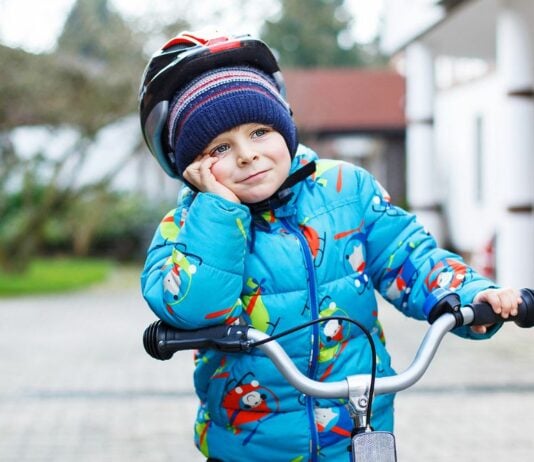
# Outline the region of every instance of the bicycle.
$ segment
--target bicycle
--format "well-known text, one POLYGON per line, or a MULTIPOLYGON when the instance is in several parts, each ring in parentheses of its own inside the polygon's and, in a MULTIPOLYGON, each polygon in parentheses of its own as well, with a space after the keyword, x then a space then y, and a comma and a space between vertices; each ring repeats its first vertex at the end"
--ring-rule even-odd
MULTIPOLYGON (((423 376, 432 361, 441 341, 448 332, 460 326, 472 326, 514 321, 520 328, 534 327, 534 289, 521 289, 522 302, 517 315, 504 319, 494 313, 490 305, 483 303, 462 306, 457 293, 437 290, 426 302, 424 309, 430 325, 420 344, 412 362, 403 372, 393 376, 375 378, 377 364, 373 363, 370 374, 348 376, 344 381, 330 382, 319 382, 309 378, 299 371, 287 354, 276 340, 314 322, 326 322, 331 319, 349 321, 359 325, 356 321, 338 317, 320 318, 271 337, 260 331, 245 325, 218 326, 189 331, 174 328, 161 321, 156 321, 146 328, 143 337, 144 348, 149 355, 160 360, 170 359, 175 352, 183 350, 211 348, 226 352, 245 352, 258 348, 269 357, 288 382, 302 393, 317 398, 340 398, 348 400, 354 424, 349 450, 351 462, 395 462, 397 457, 394 433, 373 430, 371 424, 371 412, 372 400, 375 395, 399 392, 412 386, 423 376)), ((364 331, 374 352, 373 340, 361 325, 364 331)))

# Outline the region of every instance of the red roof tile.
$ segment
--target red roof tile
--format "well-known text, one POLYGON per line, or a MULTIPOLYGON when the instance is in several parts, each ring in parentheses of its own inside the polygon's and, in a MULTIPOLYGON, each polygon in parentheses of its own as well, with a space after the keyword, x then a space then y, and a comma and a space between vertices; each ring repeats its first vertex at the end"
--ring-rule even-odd
POLYGON ((299 128, 304 132, 343 132, 373 130, 392 130, 404 129, 406 125, 404 111, 405 82, 403 77, 391 70, 351 69, 286 69, 282 71, 286 82, 288 99, 294 112, 294 117, 299 128))

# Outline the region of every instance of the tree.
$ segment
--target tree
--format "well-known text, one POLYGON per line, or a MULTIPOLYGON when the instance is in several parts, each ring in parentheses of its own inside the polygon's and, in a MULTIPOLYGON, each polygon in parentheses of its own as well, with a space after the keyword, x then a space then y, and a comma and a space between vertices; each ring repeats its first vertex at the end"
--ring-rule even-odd
POLYGON ((368 58, 364 50, 356 44, 349 41, 349 30, 353 20, 349 12, 345 9, 343 0, 281 0, 281 12, 278 18, 273 20, 267 20, 262 30, 261 37, 278 52, 280 65, 290 67, 338 67, 361 66, 367 64, 368 58))
MULTIPOLYGON (((108 0, 77 0, 68 17, 57 44, 56 55, 62 64, 85 75, 89 84, 94 86, 86 93, 77 92, 68 100, 81 102, 77 122, 84 133, 91 133, 124 115, 134 112, 136 108, 136 100, 140 77, 146 61, 142 51, 142 35, 133 32, 118 13, 109 9, 108 0)), ((77 111, 73 106, 69 112, 77 111)))
POLYGON ((91 135, 110 122, 135 111, 139 79, 145 63, 141 41, 127 26, 119 15, 107 10, 107 0, 77 0, 67 20, 56 50, 51 54, 36 55, 0 45, 0 62, 6 63, 0 67, 0 127, 1 131, 23 125, 49 125, 56 126, 67 123, 78 128, 84 134, 91 135))
MULTIPOLYGON (((50 54, 36 55, 0 46, 0 61, 7 64, 0 67, 0 160, 2 164, 0 175, 0 264, 4 269, 23 270, 31 257, 39 250, 48 223, 54 216, 65 214, 68 207, 75 207, 76 200, 87 204, 87 198, 107 193, 114 171, 97 182, 82 189, 74 187, 74 175, 68 183, 58 181, 68 164, 82 162, 98 130, 116 120, 135 111, 139 79, 145 63, 141 43, 118 15, 109 9, 107 0, 77 0, 68 18, 56 50, 50 54), (20 125, 46 125, 52 132, 68 125, 78 133, 78 141, 58 158, 50 159, 43 155, 26 158, 16 152, 9 138, 9 130, 20 125)), ((81 215, 77 226, 84 227, 83 220, 91 220, 90 215, 81 215)))

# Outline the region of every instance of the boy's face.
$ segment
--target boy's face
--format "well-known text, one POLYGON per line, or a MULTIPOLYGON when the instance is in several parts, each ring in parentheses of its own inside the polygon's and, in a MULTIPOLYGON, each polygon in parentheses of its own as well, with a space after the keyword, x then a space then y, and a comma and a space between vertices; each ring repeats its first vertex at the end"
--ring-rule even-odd
POLYGON ((221 134, 214 139, 203 152, 203 156, 215 157, 217 160, 212 165, 210 170, 216 180, 235 194, 242 203, 256 203, 268 198, 276 192, 289 175, 291 159, 288 147, 282 135, 271 127, 265 124, 249 123, 237 127, 221 134))

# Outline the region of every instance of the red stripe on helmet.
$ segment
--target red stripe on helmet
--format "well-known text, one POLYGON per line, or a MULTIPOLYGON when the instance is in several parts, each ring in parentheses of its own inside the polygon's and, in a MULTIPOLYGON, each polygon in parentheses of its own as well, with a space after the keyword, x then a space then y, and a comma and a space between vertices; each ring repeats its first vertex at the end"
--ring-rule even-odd
POLYGON ((180 44, 185 44, 201 46, 207 46, 211 52, 216 53, 229 49, 237 48, 241 47, 241 42, 237 40, 231 40, 226 36, 222 36, 211 38, 200 37, 189 33, 183 33, 171 39, 161 48, 165 50, 173 46, 180 44))
POLYGON ((241 41, 235 40, 229 41, 224 36, 223 38, 214 40, 210 40, 207 45, 210 52, 215 53, 219 53, 219 52, 231 49, 240 48, 241 46, 241 41))

